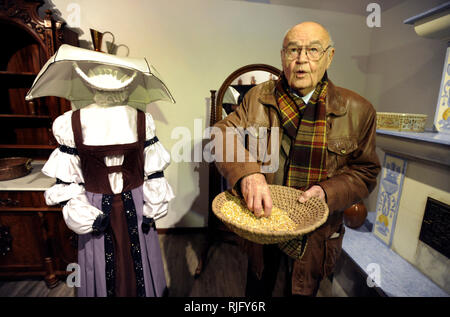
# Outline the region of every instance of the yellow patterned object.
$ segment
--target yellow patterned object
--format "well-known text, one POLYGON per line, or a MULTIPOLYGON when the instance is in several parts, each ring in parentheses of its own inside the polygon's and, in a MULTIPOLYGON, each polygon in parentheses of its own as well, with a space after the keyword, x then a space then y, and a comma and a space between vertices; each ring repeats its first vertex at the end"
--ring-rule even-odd
POLYGON ((424 132, 426 121, 428 116, 424 114, 395 113, 391 112, 377 112, 377 129, 381 129, 398 131, 413 132, 424 132))
POLYGON ((256 218, 251 211, 247 209, 245 201, 233 195, 228 191, 223 192, 215 197, 212 204, 213 213, 231 230, 240 236, 248 240, 261 244, 274 244, 297 238, 316 229, 325 222, 328 216, 329 210, 327 205, 324 201, 317 198, 312 198, 304 203, 297 202, 302 192, 293 188, 276 185, 269 185, 270 190, 273 202, 272 212, 270 217, 266 217, 256 218))
POLYGON ((382 223, 387 227, 389 226, 389 222, 387 217, 385 215, 381 214, 378 219, 380 223, 382 223))
POLYGON ((450 108, 447 108, 444 112, 442 117, 444 117, 442 118, 446 121, 450 116, 450 108))

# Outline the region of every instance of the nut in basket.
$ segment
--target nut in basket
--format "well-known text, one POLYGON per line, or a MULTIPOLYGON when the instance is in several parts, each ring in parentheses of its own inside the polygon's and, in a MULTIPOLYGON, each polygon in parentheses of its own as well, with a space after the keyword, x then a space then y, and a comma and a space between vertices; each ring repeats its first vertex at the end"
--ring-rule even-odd
POLYGON ((316 229, 326 221, 329 212, 327 204, 323 201, 317 198, 312 198, 303 204, 298 202, 298 198, 302 192, 296 189, 288 187, 276 185, 269 185, 273 202, 272 215, 268 218, 256 218, 251 211, 247 209, 245 201, 237 197, 226 191, 216 196, 212 203, 213 211, 220 220, 235 233, 244 238, 253 242, 261 244, 274 244, 297 238, 316 229))

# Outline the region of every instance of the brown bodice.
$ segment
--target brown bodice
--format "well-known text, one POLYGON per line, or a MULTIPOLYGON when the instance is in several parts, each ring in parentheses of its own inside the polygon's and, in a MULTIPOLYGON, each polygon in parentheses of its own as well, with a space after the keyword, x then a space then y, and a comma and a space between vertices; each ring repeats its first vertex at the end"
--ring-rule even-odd
POLYGON ((108 178, 108 174, 115 172, 122 172, 123 182, 123 192, 129 191, 142 185, 144 180, 144 155, 143 155, 145 140, 145 115, 142 111, 138 110, 137 117, 137 130, 138 138, 137 142, 125 144, 94 146, 83 144, 80 114, 80 110, 77 110, 72 113, 72 128, 74 135, 75 144, 80 158, 82 171, 85 183, 86 191, 103 194, 113 194, 108 178), (124 155, 123 165, 107 167, 105 163, 105 156, 124 155))

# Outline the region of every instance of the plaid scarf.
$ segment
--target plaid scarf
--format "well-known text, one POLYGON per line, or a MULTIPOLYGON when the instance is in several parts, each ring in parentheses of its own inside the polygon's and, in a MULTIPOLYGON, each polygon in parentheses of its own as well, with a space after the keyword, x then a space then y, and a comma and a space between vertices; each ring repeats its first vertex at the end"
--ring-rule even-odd
MULTIPOLYGON (((283 74, 276 84, 276 97, 280 111, 281 122, 285 132, 291 139, 291 147, 289 155, 289 164, 287 173, 284 180, 284 185, 304 190, 327 177, 326 164, 327 143, 326 142, 326 113, 325 100, 327 93, 328 82, 326 72, 322 79, 318 84, 307 105, 302 98, 291 93, 286 79, 283 74)), ((304 235, 297 238, 280 243, 278 245, 280 249, 294 259, 301 259, 306 250, 308 239, 308 235, 304 235)))
POLYGON ((326 72, 322 79, 318 84, 312 96, 306 105, 302 98, 291 93, 284 75, 281 76, 276 85, 276 98, 279 106, 281 118, 281 122, 286 134, 290 137, 292 141, 289 156, 289 167, 284 181, 284 185, 305 190, 309 187, 327 178, 326 163, 327 144, 326 141, 326 117, 325 100, 327 93, 328 82, 326 72))

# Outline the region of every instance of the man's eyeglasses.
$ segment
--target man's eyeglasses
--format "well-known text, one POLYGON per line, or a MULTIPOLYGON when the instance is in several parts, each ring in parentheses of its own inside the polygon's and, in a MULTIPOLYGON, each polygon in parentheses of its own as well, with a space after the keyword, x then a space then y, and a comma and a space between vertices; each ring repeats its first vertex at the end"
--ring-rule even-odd
POLYGON ((323 55, 332 45, 329 45, 324 51, 320 45, 314 45, 312 46, 301 47, 293 46, 289 46, 283 49, 286 58, 292 60, 292 59, 296 59, 301 55, 301 51, 304 50, 308 59, 312 61, 316 61, 320 59, 323 55))

